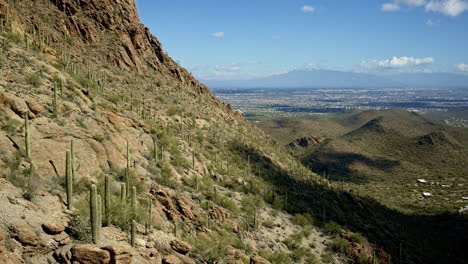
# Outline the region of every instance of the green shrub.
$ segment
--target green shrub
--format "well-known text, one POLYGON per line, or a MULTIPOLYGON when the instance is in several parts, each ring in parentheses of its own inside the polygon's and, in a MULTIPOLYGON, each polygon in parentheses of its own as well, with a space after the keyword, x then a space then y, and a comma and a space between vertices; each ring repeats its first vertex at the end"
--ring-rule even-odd
POLYGON ((309 225, 313 225, 316 223, 316 219, 314 217, 307 213, 303 214, 295 214, 292 220, 295 224, 303 226, 309 225))
POLYGON ((42 81, 41 77, 36 74, 32 73, 27 76, 25 80, 26 80, 26 83, 35 87, 35 88, 39 87, 42 83, 42 81))
POLYGON ((342 228, 340 225, 332 221, 325 224, 324 229, 327 233, 332 234, 339 234, 341 232, 342 228))
POLYGON ((365 238, 360 234, 358 233, 351 233, 350 237, 351 241, 357 243, 361 244, 365 242, 365 238))
POLYGON ((333 240, 331 246, 332 250, 336 251, 337 252, 345 253, 349 243, 346 239, 340 238, 338 237, 333 240))

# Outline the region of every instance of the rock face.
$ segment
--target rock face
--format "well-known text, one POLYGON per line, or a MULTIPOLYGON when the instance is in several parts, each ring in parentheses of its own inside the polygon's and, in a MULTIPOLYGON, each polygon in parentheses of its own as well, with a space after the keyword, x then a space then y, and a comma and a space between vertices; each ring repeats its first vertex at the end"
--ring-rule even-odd
POLYGON ((322 137, 316 137, 310 136, 308 137, 304 137, 297 139, 292 142, 288 144, 289 147, 294 148, 300 147, 305 148, 312 147, 324 141, 326 139, 322 137))
POLYGON ((191 251, 192 247, 189 243, 182 241, 178 240, 174 240, 170 242, 171 248, 175 250, 177 252, 184 255, 188 254, 191 251))
POLYGON ((56 0, 51 2, 57 7, 57 9, 65 14, 67 18, 63 21, 64 25, 60 29, 62 34, 68 35, 77 40, 81 40, 82 44, 88 45, 98 43, 104 46, 109 44, 105 51, 108 61, 121 68, 127 70, 135 70, 141 73, 151 70, 159 71, 164 74, 170 75, 178 80, 183 84, 193 86, 197 92, 207 94, 219 103, 209 91, 207 87, 199 82, 185 69, 181 67, 166 54, 157 38, 151 34, 150 30, 141 23, 137 10, 135 0, 121 0, 117 1, 111 0, 56 0), (111 40, 103 39, 101 32, 112 30, 119 37, 111 40))
POLYGON ((81 264, 106 264, 110 263, 111 257, 110 259, 110 254, 108 251, 101 249, 89 244, 77 244, 71 248, 72 257, 72 261, 75 261, 81 264))

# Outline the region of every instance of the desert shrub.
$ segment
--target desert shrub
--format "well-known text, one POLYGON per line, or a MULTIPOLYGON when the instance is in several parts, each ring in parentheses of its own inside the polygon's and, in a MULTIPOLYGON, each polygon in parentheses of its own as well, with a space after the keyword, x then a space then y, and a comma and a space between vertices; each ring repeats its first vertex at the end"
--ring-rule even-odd
POLYGON ((338 234, 340 233, 342 229, 340 225, 332 221, 325 224, 324 229, 327 233, 332 234, 338 234))
POLYGON ((316 223, 316 219, 314 217, 307 213, 303 214, 295 214, 292 220, 295 224, 302 226, 310 225, 314 225, 316 223))
POLYGON ((226 247, 231 246, 238 248, 246 248, 242 241, 238 238, 227 232, 223 230, 218 232, 202 233, 196 237, 188 238, 188 241, 193 247, 192 253, 200 260, 204 263, 221 263, 226 257, 226 247))
POLYGON ((339 237, 337 237, 332 241, 331 246, 332 250, 336 251, 337 252, 345 253, 349 243, 347 240, 339 237))
POLYGON ((304 237, 302 232, 296 232, 298 233, 294 233, 288 236, 283 242, 290 250, 292 250, 300 247, 300 243, 301 244, 304 237))
POLYGON ((365 238, 360 234, 358 233, 351 233, 350 237, 351 241, 357 243, 361 244, 365 242, 365 238))
POLYGON ((70 221, 66 231, 70 236, 79 241, 88 242, 88 243, 92 241, 92 239, 91 226, 89 222, 89 218, 82 217, 81 215, 75 215, 77 214, 73 215, 70 221))
POLYGON ((281 251, 261 250, 260 253, 260 255, 264 258, 268 260, 273 264, 279 264, 290 263, 294 263, 290 256, 287 252, 281 251))
POLYGON ((0 117, 1 127, 1 129, 6 131, 8 133, 15 133, 19 131, 23 124, 21 121, 14 119, 13 120, 10 116, 4 115, 0 117))
POLYGON ((322 254, 321 257, 323 263, 335 263, 335 261, 333 255, 330 253, 329 252, 322 254))
POLYGON ((310 254, 309 253, 305 260, 305 263, 310 264, 320 264, 321 262, 319 258, 316 255, 310 254))
POLYGON ((265 226, 265 227, 270 229, 274 227, 275 225, 273 221, 269 219, 264 221, 263 221, 262 225, 265 226))
POLYGON ((168 111, 167 109, 167 113, 169 116, 180 115, 181 115, 183 111, 182 108, 181 108, 174 106, 173 107, 169 107, 168 111))
POLYGON ((25 80, 27 84, 31 85, 37 88, 38 87, 42 84, 42 80, 41 77, 36 74, 32 73, 27 76, 25 80))
POLYGON ((239 209, 236 203, 230 198, 214 190, 208 192, 206 198, 213 201, 214 202, 220 206, 229 210, 234 216, 239 214, 239 209))

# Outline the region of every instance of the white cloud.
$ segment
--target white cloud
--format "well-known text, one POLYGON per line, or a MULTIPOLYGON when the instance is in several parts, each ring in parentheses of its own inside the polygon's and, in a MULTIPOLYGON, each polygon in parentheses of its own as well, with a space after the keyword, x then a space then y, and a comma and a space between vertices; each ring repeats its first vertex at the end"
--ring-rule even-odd
POLYGON ((396 11, 400 10, 400 8, 398 4, 394 3, 384 3, 383 5, 382 3, 381 9, 382 11, 389 12, 396 11))
POLYGON ((445 15, 452 16, 454 17, 459 15, 465 11, 468 10, 468 2, 464 0, 432 0, 428 3, 427 3, 425 7, 426 11, 429 11, 441 13, 445 15))
POLYGON ((225 33, 223 32, 217 32, 210 34, 211 37, 216 38, 221 38, 225 36, 225 33))
POLYGON ((435 12, 454 17, 461 14, 468 9, 468 0, 392 0, 388 2, 381 5, 381 10, 386 12, 397 11, 401 10, 401 6, 416 7, 424 7, 427 12, 435 12))
POLYGON ((422 6, 426 4, 426 0, 394 0, 395 3, 402 4, 410 6, 422 6))
POLYGON ((464 72, 468 72, 468 64, 461 63, 456 65, 455 66, 458 71, 464 72))
POLYGON ((305 13, 311 13, 315 11, 315 7, 307 5, 304 5, 301 9, 302 12, 305 13))
POLYGON ((361 67, 368 69, 374 69, 378 68, 389 69, 401 68, 415 66, 432 63, 435 61, 433 57, 420 58, 408 57, 405 56, 401 57, 392 57, 391 59, 381 60, 366 60, 361 62, 361 67))

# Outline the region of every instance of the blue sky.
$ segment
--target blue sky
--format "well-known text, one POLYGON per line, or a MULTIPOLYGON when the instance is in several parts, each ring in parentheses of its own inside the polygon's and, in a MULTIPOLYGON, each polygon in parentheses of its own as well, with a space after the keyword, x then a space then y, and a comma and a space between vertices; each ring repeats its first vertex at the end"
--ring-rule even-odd
POLYGON ((409 71, 435 71, 468 72, 468 0, 389 0, 385 1, 369 0, 230 0, 136 0, 141 20, 162 43, 169 55, 200 79, 243 79, 285 72, 296 69, 313 68, 382 73, 409 71))

